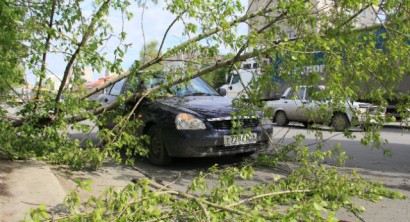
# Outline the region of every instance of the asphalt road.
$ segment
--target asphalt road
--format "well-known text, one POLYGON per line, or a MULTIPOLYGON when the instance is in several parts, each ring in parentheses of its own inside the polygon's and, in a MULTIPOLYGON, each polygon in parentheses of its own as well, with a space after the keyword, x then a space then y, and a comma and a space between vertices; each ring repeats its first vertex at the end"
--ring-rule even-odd
MULTIPOLYGON (((402 173, 410 174, 410 131, 400 127, 386 127, 381 130, 381 138, 388 141, 377 148, 374 144, 364 145, 360 142, 366 133, 357 128, 351 128, 350 130, 355 138, 353 139, 346 138, 342 133, 332 132, 326 127, 322 127, 320 128, 316 128, 317 132, 323 133, 323 139, 327 141, 323 149, 331 149, 339 144, 342 146, 349 158, 346 162, 346 167, 351 167, 364 169, 381 171, 385 172, 402 173), (385 154, 386 153, 391 153, 391 155, 385 154)), ((311 149, 315 149, 319 140, 316 139, 316 134, 314 131, 305 129, 302 127, 295 124, 294 126, 286 127, 276 127, 273 136, 274 142, 280 142, 283 138, 283 144, 288 144, 295 141, 293 137, 298 134, 302 134, 305 136, 304 145, 310 145, 311 149)), ((329 162, 330 164, 334 164, 333 162, 329 162)))
MULTIPOLYGON (((365 133, 357 128, 351 128, 352 135, 356 138, 347 138, 341 133, 335 132, 331 132, 329 128, 323 127, 315 128, 315 130, 307 129, 303 128, 302 125, 295 124, 288 127, 280 127, 274 126, 274 131, 272 137, 274 144, 288 144, 295 141, 294 136, 300 134, 305 136, 304 144, 310 146, 312 150, 316 148, 317 139, 316 138, 317 133, 321 133, 326 141, 324 145, 323 149, 331 149, 340 143, 349 158, 346 162, 345 170, 349 171, 353 169, 357 169, 360 175, 371 180, 377 180, 382 182, 386 187, 400 192, 409 197, 405 200, 393 200, 387 199, 377 203, 360 200, 355 200, 356 203, 363 206, 368 210, 362 215, 366 221, 401 221, 406 222, 410 220, 410 131, 400 127, 386 127, 381 130, 381 137, 389 142, 377 148, 371 145, 365 146, 360 143, 365 133), (387 150, 391 151, 391 157, 383 153, 387 150)), ((154 179, 165 184, 171 184, 174 189, 182 191, 186 191, 192 180, 201 171, 205 171, 210 167, 217 163, 220 167, 228 167, 241 164, 243 160, 235 156, 210 158, 176 158, 174 162, 171 166, 161 167, 151 165, 145 158, 137 158, 134 168, 139 173, 154 179)), ((284 173, 279 169, 256 168, 252 181, 247 181, 245 185, 250 185, 261 182, 272 180, 272 174, 279 176, 284 173)), ((358 221, 357 217, 347 212, 341 211, 337 213, 339 218, 349 221, 358 221)), ((98 140, 96 129, 88 136, 97 142, 98 140)), ((81 135, 73 133, 73 138, 80 138, 81 135)), ((329 160, 328 165, 334 165, 335 163, 329 160)))
MULTIPOLYGON (((372 144, 367 145, 363 145, 360 141, 366 133, 357 128, 351 128, 350 130, 355 138, 346 138, 341 132, 331 132, 329 128, 325 127, 320 127, 312 129, 306 129, 299 124, 295 124, 287 127, 280 127, 274 126, 274 131, 272 135, 273 142, 278 146, 289 144, 295 141, 294 136, 301 134, 305 136, 304 145, 309 146, 313 150, 321 140, 316 137, 317 133, 321 133, 325 144, 323 150, 330 149, 340 144, 343 148, 349 158, 346 162, 346 167, 353 167, 371 170, 377 170, 385 172, 402 173, 410 174, 410 130, 400 127, 386 127, 381 130, 381 138, 388 142, 378 147, 372 144), (392 153, 390 155, 384 153, 392 153)), ((213 163, 217 163, 221 165, 228 165, 240 162, 237 157, 224 157, 222 158, 178 158, 171 167, 172 168, 184 170, 185 168, 192 169, 203 169, 213 165, 213 163)), ((97 127, 87 136, 95 142, 98 142, 97 127)), ((72 137, 78 139, 82 140, 82 135, 73 131, 72 137)), ((137 162, 148 163, 143 159, 137 162)), ((329 164, 334 164, 333 162, 329 161, 329 164)))
MULTIPOLYGON (((302 125, 295 124, 287 127, 280 127, 274 126, 272 138, 275 145, 279 146, 288 144, 295 141, 294 136, 301 134, 305 136, 304 145, 311 147, 312 150, 316 148, 317 144, 320 140, 316 138, 317 133, 321 133, 325 142, 323 149, 331 149, 340 144, 343 148, 349 158, 346 162, 346 167, 357 168, 373 171, 380 171, 386 173, 401 173, 410 175, 410 130, 399 127, 386 127, 381 130, 381 138, 388 141, 377 148, 372 144, 365 146, 359 141, 364 137, 365 133, 357 128, 351 128, 352 135, 356 138, 346 138, 341 132, 331 132, 329 128, 325 127, 314 128, 314 130, 302 128, 302 125), (385 151, 391 152, 391 155, 385 155, 385 151)), ((207 169, 215 163, 223 166, 226 165, 239 164, 242 160, 235 156, 231 157, 205 158, 177 158, 172 165, 166 167, 165 171, 174 170, 177 172, 193 170, 197 171, 207 169)), ((153 171, 160 172, 161 170, 150 164, 144 159, 138 159, 137 166, 145 169, 149 172, 153 171), (150 170, 152 168, 156 170, 150 170)), ((95 142, 98 142, 97 127, 87 136, 95 142)), ((82 135, 73 131, 72 137, 78 139, 82 140, 82 135)), ((329 161, 330 166, 335 162, 329 161)))

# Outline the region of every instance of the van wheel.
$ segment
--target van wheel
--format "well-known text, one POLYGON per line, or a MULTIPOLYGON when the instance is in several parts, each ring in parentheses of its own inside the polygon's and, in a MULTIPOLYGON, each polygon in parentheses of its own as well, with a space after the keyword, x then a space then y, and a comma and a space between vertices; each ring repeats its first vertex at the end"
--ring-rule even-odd
POLYGON ((346 129, 350 128, 350 122, 347 117, 346 114, 342 113, 335 113, 332 119, 332 124, 331 124, 335 131, 342 131, 346 129))
POLYGON ((280 126, 284 126, 288 125, 289 121, 287 118, 286 114, 282 111, 279 111, 275 114, 275 118, 274 119, 277 125, 280 126))
POLYGON ((149 152, 148 157, 149 155, 149 160, 152 164, 157 165, 166 165, 171 163, 172 161, 172 157, 170 157, 163 142, 159 129, 155 126, 153 126, 149 129, 148 134, 149 138, 150 136, 149 152))

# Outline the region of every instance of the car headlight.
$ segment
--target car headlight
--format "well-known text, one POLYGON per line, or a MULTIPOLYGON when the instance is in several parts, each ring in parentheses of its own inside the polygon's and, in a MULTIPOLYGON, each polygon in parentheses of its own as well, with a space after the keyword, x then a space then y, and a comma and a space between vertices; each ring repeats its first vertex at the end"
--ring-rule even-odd
POLYGON ((185 113, 181 113, 179 114, 178 114, 175 120, 177 130, 199 130, 206 129, 204 122, 192 115, 185 113))
POLYGON ((273 124, 272 119, 268 117, 263 117, 261 120, 261 124, 264 125, 266 125, 273 124))
POLYGON ((356 109, 359 115, 360 114, 364 114, 368 112, 369 108, 369 104, 360 104, 358 105, 357 105, 356 109))

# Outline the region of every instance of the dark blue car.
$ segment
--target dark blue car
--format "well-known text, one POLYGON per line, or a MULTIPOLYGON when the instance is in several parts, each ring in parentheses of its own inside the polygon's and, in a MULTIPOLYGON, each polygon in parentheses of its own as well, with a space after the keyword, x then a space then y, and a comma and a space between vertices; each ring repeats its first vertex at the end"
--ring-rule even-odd
MULTIPOLYGON (((272 133, 272 123, 269 119, 263 120, 258 115, 252 116, 244 116, 239 119, 233 119, 231 113, 235 110, 232 106, 232 100, 223 96, 224 92, 219 93, 199 77, 158 92, 159 96, 154 99, 144 99, 135 112, 136 116, 143 120, 144 125, 137 134, 145 134, 150 136, 149 159, 151 163, 158 165, 170 164, 173 157, 198 157, 232 155, 236 154, 249 155, 268 146, 268 138, 272 133), (244 131, 233 130, 233 125, 240 124, 244 131)), ((99 96, 98 100, 105 105, 114 102, 119 95, 125 93, 131 84, 125 79, 114 84, 105 94, 99 96)), ((137 90, 142 91, 157 85, 164 81, 164 77, 154 76, 145 81, 138 83, 137 90)), ((114 127, 113 122, 107 121, 106 127, 110 128, 114 127)))

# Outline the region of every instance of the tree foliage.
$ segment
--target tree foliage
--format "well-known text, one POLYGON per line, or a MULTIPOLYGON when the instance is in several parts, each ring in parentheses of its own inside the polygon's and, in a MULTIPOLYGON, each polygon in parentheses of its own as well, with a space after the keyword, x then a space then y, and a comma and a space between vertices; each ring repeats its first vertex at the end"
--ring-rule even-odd
POLYGON ((0 62, 0 94, 6 95, 13 87, 24 84, 24 79, 22 61, 27 56, 25 47, 22 41, 25 35, 25 31, 19 28, 24 17, 25 9, 21 8, 16 8, 12 6, 13 1, 2 1, 0 4, 0 51, 2 58, 0 62))
MULTIPOLYGON (((0 2, 0 56, 4 58, 0 62, 0 90, 22 83, 21 69, 30 70, 41 82, 49 75, 48 57, 57 54, 65 64, 60 88, 56 94, 37 91, 36 99, 25 104, 14 114, 4 107, 0 108, 0 157, 9 159, 40 158, 56 164, 67 164, 77 170, 86 167, 98 168, 107 158, 115 158, 120 164, 124 160, 121 152, 125 146, 128 161, 133 154, 146 155, 146 137, 135 137, 135 129, 140 126, 138 121, 129 121, 133 116, 131 112, 117 118, 118 125, 112 130, 100 129, 100 135, 104 144, 96 144, 89 140, 71 140, 68 128, 76 129, 87 135, 93 127, 79 121, 87 119, 101 126, 106 114, 128 101, 137 100, 165 86, 158 86, 144 92, 121 97, 113 104, 103 107, 87 99, 91 95, 127 77, 133 77, 140 71, 162 67, 164 61, 182 54, 191 54, 190 62, 208 66, 193 66, 171 73, 165 87, 213 72, 227 73, 239 62, 248 58, 268 58, 274 62, 264 67, 265 74, 249 87, 249 99, 234 102, 241 109, 240 116, 261 109, 265 116, 271 118, 270 110, 263 110, 263 103, 259 99, 265 89, 279 86, 271 80, 275 78, 283 79, 293 87, 300 85, 316 85, 326 80, 327 87, 325 95, 333 97, 332 107, 349 98, 358 98, 364 95, 379 105, 386 106, 390 98, 400 101, 403 112, 408 106, 408 100, 396 93, 397 82, 409 76, 409 1, 334 1, 331 7, 321 8, 309 1, 301 0, 285 1, 251 2, 249 7, 261 6, 251 12, 237 0, 189 1, 166 1, 160 5, 174 16, 160 43, 150 42, 142 52, 141 61, 135 64, 129 72, 122 72, 121 66, 128 47, 124 30, 115 33, 107 18, 114 12, 119 12, 124 20, 133 17, 130 5, 134 3, 147 10, 145 2, 124 0, 65 1, 51 0, 7 0, 0 2), (86 66, 98 71, 106 69, 122 74, 89 91, 83 90, 81 77, 86 66), (166 50, 163 45, 176 23, 184 24, 181 35, 189 37, 187 41, 166 50), (366 9, 374 12, 377 23, 372 27, 357 27, 360 16, 366 9), (326 66, 324 74, 314 71, 301 75, 317 59, 326 66), (221 54, 221 47, 229 49, 234 55, 209 63, 221 54), (112 53, 102 50, 113 38, 117 41, 112 53), (238 34, 240 25, 248 24, 251 30, 246 34, 238 34), (294 31, 294 36, 290 37, 284 25, 294 31), (386 30, 381 36, 374 33, 380 28, 386 30), (109 54, 116 59, 108 60, 109 54)), ((361 209, 353 205, 350 198, 354 196, 376 201, 382 196, 396 198, 402 196, 354 175, 346 175, 333 168, 320 167, 325 158, 335 158, 343 165, 344 152, 321 151, 321 142, 315 152, 302 145, 303 135, 298 135, 295 143, 281 147, 273 146, 274 155, 267 153, 261 156, 255 164, 274 166, 279 162, 292 161, 295 165, 285 177, 266 184, 244 187, 234 183, 239 179, 248 179, 252 174, 252 164, 224 170, 213 167, 205 176, 201 174, 192 182, 192 193, 180 193, 147 180, 140 180, 121 191, 108 189, 105 195, 88 201, 88 209, 79 213, 80 202, 75 192, 69 195, 66 202, 72 213, 58 220, 206 220, 285 220, 336 220, 331 212, 343 207, 356 213, 361 209), (211 188, 206 182, 210 177, 217 178, 218 184, 211 188), (277 206, 287 208, 284 212, 269 211, 277 206)), ((380 145, 384 140, 375 128, 365 133, 363 144, 380 145)), ((32 211, 28 218, 35 220, 49 217, 44 207, 32 211)), ((1 98, 2 104, 12 104, 10 100, 1 98)), ((79 182, 79 187, 87 188, 87 184, 79 182)), ((351 133, 346 131, 344 136, 351 137, 351 133)), ((386 119, 380 118, 378 123, 382 124, 386 119)), ((317 138, 324 140, 318 132, 317 138)))

